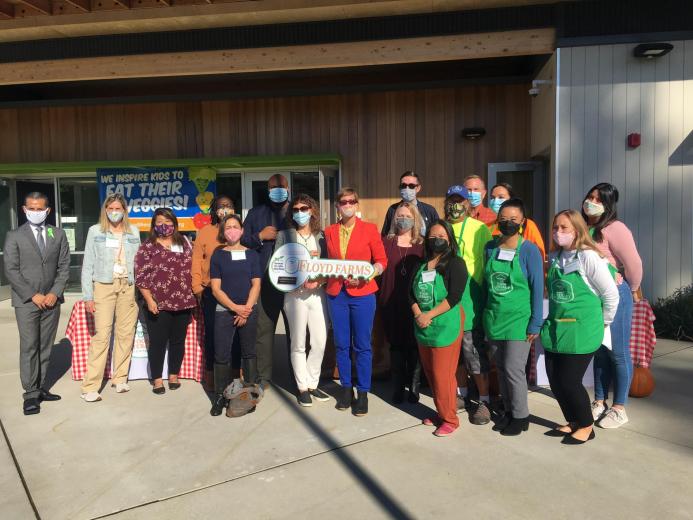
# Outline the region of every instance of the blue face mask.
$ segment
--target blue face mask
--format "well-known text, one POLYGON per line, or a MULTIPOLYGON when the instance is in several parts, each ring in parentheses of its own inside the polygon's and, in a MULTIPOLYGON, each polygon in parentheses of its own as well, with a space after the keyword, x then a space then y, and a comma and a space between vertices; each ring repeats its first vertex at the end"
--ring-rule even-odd
POLYGON ((403 201, 409 202, 413 202, 416 198, 416 189, 404 188, 400 190, 400 194, 403 201))
POLYGON ((480 205, 482 201, 482 197, 480 192, 476 192, 470 191, 469 194, 468 200, 469 200, 472 207, 476 207, 480 205))
POLYGON ((277 203, 282 203, 287 201, 288 197, 288 189, 281 187, 276 187, 269 190, 269 198, 272 202, 277 203))
POLYGON ((507 199, 497 198, 492 198, 489 203, 489 207, 497 214, 499 213, 500 209, 500 208, 505 201, 507 199))
POLYGON ((299 226, 303 226, 307 224, 310 220, 311 216, 311 214, 307 212, 302 212, 298 211, 293 213, 293 219, 299 226))

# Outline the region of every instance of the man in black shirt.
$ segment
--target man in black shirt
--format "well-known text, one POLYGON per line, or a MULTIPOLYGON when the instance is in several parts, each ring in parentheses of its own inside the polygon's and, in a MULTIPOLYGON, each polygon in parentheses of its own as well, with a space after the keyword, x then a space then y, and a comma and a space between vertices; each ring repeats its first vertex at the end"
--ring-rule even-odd
POLYGON ((400 189, 401 201, 391 205, 388 209, 384 223, 380 235, 385 236, 389 234, 396 209, 400 202, 409 202, 415 204, 421 215, 424 224, 421 230, 421 234, 425 236, 426 230, 431 224, 439 219, 439 215, 434 207, 421 201, 417 200, 417 195, 421 190, 421 186, 418 174, 412 171, 405 171, 400 178, 400 189))

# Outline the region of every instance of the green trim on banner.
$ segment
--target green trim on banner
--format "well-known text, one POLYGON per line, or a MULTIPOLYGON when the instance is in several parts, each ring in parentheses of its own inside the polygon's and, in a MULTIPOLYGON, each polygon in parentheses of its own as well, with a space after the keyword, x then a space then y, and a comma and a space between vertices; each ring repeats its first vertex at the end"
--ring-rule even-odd
POLYGON ((30 163, 0 163, 0 174, 5 173, 19 174, 95 172, 96 168, 155 167, 198 166, 199 165, 217 168, 259 168, 313 166, 334 166, 339 165, 341 158, 338 154, 319 154, 315 155, 244 156, 223 158, 200 158, 178 159, 110 161, 58 162, 30 163))

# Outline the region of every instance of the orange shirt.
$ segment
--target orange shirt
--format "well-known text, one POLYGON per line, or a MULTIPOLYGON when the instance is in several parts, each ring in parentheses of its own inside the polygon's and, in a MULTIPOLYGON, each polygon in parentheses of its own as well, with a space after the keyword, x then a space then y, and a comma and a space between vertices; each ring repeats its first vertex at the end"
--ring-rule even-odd
POLYGON ((215 250, 222 245, 217 239, 219 228, 215 225, 209 224, 199 230, 193 246, 192 261, 192 289, 195 294, 200 293, 205 287, 209 286, 210 280, 210 265, 211 257, 215 250))
POLYGON ((482 222, 488 226, 496 221, 497 217, 496 213, 492 210, 482 204, 481 204, 475 208, 472 208, 471 217, 482 222))
MULTIPOLYGON (((546 261, 546 254, 544 241, 535 222, 530 219, 527 219, 522 235, 524 239, 536 245, 539 249, 542 255, 543 260, 546 261)), ((495 221, 487 226, 489 227, 493 236, 497 236, 501 234, 495 221)))

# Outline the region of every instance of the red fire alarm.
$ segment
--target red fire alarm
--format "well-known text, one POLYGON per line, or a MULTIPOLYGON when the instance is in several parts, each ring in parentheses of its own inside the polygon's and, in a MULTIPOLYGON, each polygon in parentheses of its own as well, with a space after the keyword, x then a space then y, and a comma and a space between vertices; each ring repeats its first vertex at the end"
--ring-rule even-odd
POLYGON ((627 140, 628 146, 631 148, 636 148, 640 146, 641 142, 641 135, 638 133, 632 133, 628 135, 627 140))

